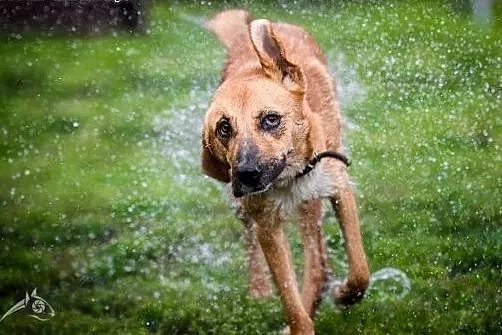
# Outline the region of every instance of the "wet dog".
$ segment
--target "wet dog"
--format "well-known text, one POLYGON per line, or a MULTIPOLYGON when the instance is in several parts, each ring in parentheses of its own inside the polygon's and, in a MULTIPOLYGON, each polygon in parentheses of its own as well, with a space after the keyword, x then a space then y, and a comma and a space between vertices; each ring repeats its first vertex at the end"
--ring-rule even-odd
POLYGON ((222 74, 222 78, 205 118, 203 132, 202 168, 206 174, 222 182, 231 184, 232 191, 239 204, 245 222, 250 264, 250 294, 255 297, 271 294, 271 286, 267 278, 269 268, 282 300, 290 331, 294 334, 314 334, 312 318, 330 275, 322 232, 322 199, 329 199, 337 215, 342 231, 348 256, 349 272, 346 280, 332 288, 332 295, 337 303, 348 305, 360 299, 368 286, 369 272, 361 237, 356 204, 345 160, 342 153, 340 115, 331 77, 328 73, 326 59, 316 41, 302 28, 292 25, 252 19, 246 11, 233 10, 220 13, 209 22, 208 27, 227 48, 227 59, 222 74), (296 212, 304 248, 304 265, 302 291, 298 288, 288 243, 283 232, 283 225, 286 215, 296 212), (323 153, 328 157, 321 160, 323 153))

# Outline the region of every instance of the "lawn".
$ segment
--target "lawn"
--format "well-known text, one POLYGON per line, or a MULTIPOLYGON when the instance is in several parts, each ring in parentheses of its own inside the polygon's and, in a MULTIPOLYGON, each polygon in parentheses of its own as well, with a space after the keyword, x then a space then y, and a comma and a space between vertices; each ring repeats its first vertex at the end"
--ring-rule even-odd
MULTIPOLYGON (((0 316, 35 288, 57 313, 45 323, 18 312, 0 322, 0 333, 125 334, 277 334, 285 324, 278 297, 254 301, 246 295, 247 271, 241 225, 229 207, 225 187, 202 175, 199 163, 201 123, 224 60, 224 50, 200 23, 223 8, 233 8, 237 5, 182 1, 169 4, 158 1, 152 8, 149 30, 133 36, 125 32, 92 37, 31 34, 2 37, 0 54, 0 316)), ((491 24, 475 23, 461 2, 405 1, 340 2, 336 5, 302 1, 287 5, 247 0, 245 6, 256 16, 303 25, 321 43, 336 77, 345 123, 345 138, 353 163, 350 170, 356 186, 365 245, 372 273, 388 266, 405 273, 410 282, 410 291, 399 294, 401 282, 376 281, 365 300, 349 309, 339 310, 327 298, 321 305, 315 324, 318 334, 431 334, 464 333, 494 334, 502 332, 502 32, 502 4, 496 3, 491 24)), ((327 212, 324 229, 335 274, 340 279, 347 272, 343 246, 334 216, 327 212)), ((301 264, 301 244, 292 224, 288 228, 297 262, 301 264)))

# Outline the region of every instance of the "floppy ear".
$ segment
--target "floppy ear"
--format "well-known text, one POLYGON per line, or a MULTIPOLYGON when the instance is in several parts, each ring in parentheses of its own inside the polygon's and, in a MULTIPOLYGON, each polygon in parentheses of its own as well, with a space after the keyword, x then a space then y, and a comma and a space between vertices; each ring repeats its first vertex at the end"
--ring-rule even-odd
POLYGON ((300 67, 288 61, 285 51, 283 46, 275 34, 270 21, 263 19, 251 21, 249 28, 250 38, 258 57, 262 67, 267 76, 278 81, 283 83, 286 88, 291 91, 300 93, 304 93, 304 81, 302 72, 300 67))
POLYGON ((215 157, 205 139, 203 134, 202 147, 202 167, 205 174, 222 182, 226 183, 230 183, 230 178, 229 171, 230 167, 225 163, 220 160, 216 157, 215 157))

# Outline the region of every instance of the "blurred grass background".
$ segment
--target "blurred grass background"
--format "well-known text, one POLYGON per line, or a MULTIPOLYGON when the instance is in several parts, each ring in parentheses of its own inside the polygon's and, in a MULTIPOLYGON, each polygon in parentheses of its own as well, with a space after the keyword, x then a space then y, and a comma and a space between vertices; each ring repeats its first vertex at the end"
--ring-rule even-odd
MULTIPOLYGON (((502 325, 502 49, 502 4, 495 2, 491 25, 472 22, 472 14, 456 2, 404 1, 341 2, 334 4, 300 1, 291 4, 248 1, 244 4, 200 2, 155 3, 151 9, 149 29, 143 34, 116 33, 100 36, 46 36, 42 34, 16 34, 0 42, 0 315, 35 287, 56 311, 56 316, 46 323, 15 313, 0 323, 0 333, 243 334, 277 333, 285 323, 278 297, 256 301, 246 298, 247 273, 241 226, 228 207, 224 188, 201 174, 198 159, 201 121, 218 81, 225 51, 199 23, 222 8, 247 7, 253 15, 302 25, 322 44, 337 79, 346 121, 346 138, 354 164, 349 168, 357 186, 365 244, 372 272, 389 265, 405 272, 411 280, 411 292, 402 299, 375 291, 359 304, 347 310, 338 310, 328 301, 322 303, 315 326, 319 334, 502 333, 502 325)), ((342 277, 346 270, 342 243, 334 217, 328 213, 324 227, 336 276, 342 277)), ((300 264, 301 247, 298 238, 292 230, 293 248, 300 264)))

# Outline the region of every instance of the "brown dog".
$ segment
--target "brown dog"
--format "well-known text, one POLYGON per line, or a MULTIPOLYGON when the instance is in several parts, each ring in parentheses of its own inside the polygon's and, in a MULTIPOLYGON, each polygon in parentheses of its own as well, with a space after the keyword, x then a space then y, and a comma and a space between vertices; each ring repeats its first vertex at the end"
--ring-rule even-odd
POLYGON ((238 199, 246 222, 251 274, 250 292, 252 296, 263 296, 272 293, 263 256, 268 264, 281 297, 291 334, 310 334, 314 332, 312 319, 329 275, 326 252, 321 232, 322 218, 322 198, 329 198, 340 222, 348 255, 349 273, 345 282, 335 287, 332 293, 337 303, 350 304, 360 299, 368 286, 369 272, 362 243, 356 205, 351 184, 342 155, 320 160, 311 171, 304 170, 319 152, 341 152, 340 116, 325 58, 318 44, 300 27, 261 20, 252 20, 246 11, 233 10, 220 13, 207 24, 227 49, 228 57, 222 75, 222 81, 215 94, 204 123, 202 165, 206 174, 222 182, 231 183, 234 196, 238 199), (288 244, 283 232, 283 223, 286 216, 295 210, 297 214, 304 247, 304 265, 302 293, 298 289, 288 244))

